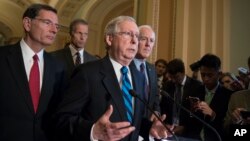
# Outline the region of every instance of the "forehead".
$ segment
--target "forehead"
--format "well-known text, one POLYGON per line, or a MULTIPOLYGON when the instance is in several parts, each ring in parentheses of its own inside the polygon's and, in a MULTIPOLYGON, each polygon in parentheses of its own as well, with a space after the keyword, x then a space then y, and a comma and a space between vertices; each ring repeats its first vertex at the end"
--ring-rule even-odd
POLYGON ((43 10, 40 10, 37 16, 38 17, 51 20, 52 21, 58 21, 58 19, 57 14, 52 11, 50 11, 42 9, 43 10))
POLYGON ((88 25, 82 24, 83 23, 79 23, 75 25, 75 29, 77 30, 78 29, 88 29, 88 25))
POLYGON ((219 72, 219 71, 214 68, 204 67, 206 66, 201 66, 200 69, 200 73, 203 74, 201 73, 205 74, 203 73, 210 74, 211 74, 219 72))
POLYGON ((153 38, 155 38, 155 34, 154 33, 151 29, 147 28, 141 28, 140 31, 141 36, 145 36, 153 38))
POLYGON ((137 32, 138 34, 139 30, 138 27, 135 22, 131 21, 124 21, 120 22, 117 26, 118 30, 123 31, 130 31, 137 32))

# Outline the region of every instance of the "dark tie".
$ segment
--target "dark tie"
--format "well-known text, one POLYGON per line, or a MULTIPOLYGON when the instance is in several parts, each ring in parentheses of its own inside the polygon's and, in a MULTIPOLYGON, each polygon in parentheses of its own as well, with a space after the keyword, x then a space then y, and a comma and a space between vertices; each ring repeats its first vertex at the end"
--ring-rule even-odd
POLYGON ((148 98, 149 88, 147 82, 145 71, 145 67, 144 63, 141 63, 140 67, 140 71, 143 75, 143 81, 144 89, 145 95, 144 93, 144 98, 147 102, 148 98))
POLYGON ((75 66, 77 66, 81 64, 81 60, 80 53, 78 52, 76 53, 75 66))
POLYGON ((127 115, 128 121, 132 123, 132 114, 133 116, 132 111, 133 111, 132 108, 132 97, 129 93, 129 90, 131 90, 131 84, 128 78, 127 72, 128 74, 128 68, 125 66, 124 65, 121 69, 122 77, 122 89, 123 97, 125 104, 125 106, 127 111, 127 115))
POLYGON ((38 62, 38 57, 39 56, 35 55, 33 57, 33 66, 31 68, 29 79, 29 86, 32 99, 33 105, 33 106, 35 113, 36 113, 39 102, 40 92, 40 76, 38 62))
POLYGON ((177 104, 177 103, 181 104, 182 93, 181 95, 181 93, 182 85, 178 85, 180 84, 176 85, 176 89, 174 99, 175 97, 175 103, 173 107, 174 108, 173 115, 173 124, 179 125, 179 121, 180 109, 178 105, 177 104))

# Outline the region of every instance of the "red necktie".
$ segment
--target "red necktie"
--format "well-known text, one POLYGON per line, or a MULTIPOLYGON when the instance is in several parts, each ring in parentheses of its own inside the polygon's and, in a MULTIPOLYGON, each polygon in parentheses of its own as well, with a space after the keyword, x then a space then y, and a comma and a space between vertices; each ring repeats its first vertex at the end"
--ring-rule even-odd
POLYGON ((34 60, 33 66, 31 68, 29 80, 29 86, 32 99, 33 105, 33 106, 35 113, 36 113, 39 102, 40 92, 40 76, 38 63, 38 59, 39 59, 37 55, 35 54, 33 57, 33 62, 34 60))

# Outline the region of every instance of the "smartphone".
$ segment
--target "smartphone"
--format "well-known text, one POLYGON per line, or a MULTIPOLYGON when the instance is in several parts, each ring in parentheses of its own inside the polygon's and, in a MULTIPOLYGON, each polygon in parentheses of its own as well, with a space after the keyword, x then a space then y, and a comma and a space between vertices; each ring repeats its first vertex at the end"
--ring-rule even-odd
POLYGON ((250 111, 240 111, 242 118, 245 119, 250 118, 250 111))
POLYGON ((191 103, 196 103, 200 101, 201 100, 197 97, 195 97, 189 96, 188 99, 189 99, 191 103))

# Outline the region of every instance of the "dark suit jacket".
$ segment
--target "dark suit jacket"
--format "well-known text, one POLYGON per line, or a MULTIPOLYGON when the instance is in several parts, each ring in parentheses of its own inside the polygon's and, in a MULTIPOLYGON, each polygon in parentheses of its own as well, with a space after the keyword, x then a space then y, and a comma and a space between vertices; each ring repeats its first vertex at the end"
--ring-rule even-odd
MULTIPOLYGON (((202 86, 201 82, 191 78, 187 76, 187 78, 183 88, 183 93, 181 105, 188 109, 190 109, 190 105, 188 99, 186 99, 190 96, 195 96, 200 95, 202 86)), ((173 123, 172 119, 173 113, 173 100, 167 97, 162 97, 162 99, 160 105, 162 113, 167 115, 166 123, 171 124, 173 123)), ((180 121, 179 121, 181 126, 184 126, 185 129, 181 136, 187 137, 191 136, 188 134, 192 134, 194 133, 189 133, 189 126, 193 127, 194 125, 191 121, 197 119, 192 119, 190 116, 190 114, 183 110, 181 110, 180 113, 180 121)), ((170 81, 165 84, 162 89, 170 94, 171 97, 174 98, 175 90, 176 89, 175 84, 171 81, 170 81)))
MULTIPOLYGON (((225 137, 225 132, 223 129, 223 125, 225 116, 228 108, 228 104, 232 91, 229 90, 220 85, 219 86, 216 91, 210 104, 209 105, 212 110, 216 113, 216 116, 214 120, 213 119, 212 121, 210 116, 206 116, 201 113, 198 111, 196 114, 202 119, 203 119, 209 124, 217 130, 217 131, 220 135, 222 139, 222 141, 225 137)), ((197 122, 196 126, 192 126, 197 128, 193 128, 193 132, 197 131, 198 136, 201 130, 203 126, 204 127, 205 139, 207 141, 218 141, 218 138, 213 131, 200 123, 197 122)), ((203 91, 200 95, 196 95, 203 101, 204 101, 206 92, 205 90, 205 86, 204 86, 200 89, 203 91)))
MULTIPOLYGON (((146 64, 146 71, 148 76, 149 82, 149 94, 145 94, 148 95, 147 102, 151 108, 155 111, 159 112, 160 114, 161 110, 160 112, 159 98, 159 94, 157 82, 157 76, 156 71, 154 65, 150 64, 149 62, 145 62, 146 64)), ((151 117, 152 113, 148 110, 146 108, 145 112, 145 116, 149 118, 151 117)), ((132 61, 130 65, 131 66, 136 67, 134 61, 132 61)))
POLYGON ((0 49, 0 67, 1 65, 0 74, 0 141, 46 141, 51 140, 51 135, 53 132, 53 128, 51 119, 51 115, 55 110, 56 105, 60 98, 61 91, 63 81, 64 71, 63 65, 53 59, 48 53, 44 52, 44 73, 40 99, 37 113, 35 115, 33 108, 31 97, 29 90, 29 86, 24 64, 21 50, 20 43, 16 43, 18 44, 2 47, 0 49))
MULTIPOLYGON (((183 90, 182 102, 181 104, 187 108, 190 108, 188 101, 188 99, 186 99, 190 96, 197 95, 201 92, 197 90, 199 90, 202 84, 198 81, 187 76, 186 79, 186 81, 184 85, 183 90)), ((172 124, 173 108, 173 101, 167 97, 162 97, 161 105, 161 109, 163 114, 167 114, 167 123, 168 123, 172 124)), ((175 90, 176 89, 175 84, 171 81, 170 81, 164 85, 162 89, 170 94, 171 97, 174 98, 175 90)), ((189 117, 189 113, 184 112, 186 111, 181 111, 180 120, 180 125, 185 125, 188 121, 187 117, 189 117)))
MULTIPOLYGON (((65 63, 65 64, 67 71, 68 78, 70 78, 70 76, 72 73, 75 67, 73 58, 72 57, 71 51, 69 47, 70 46, 65 46, 65 48, 52 52, 51 54, 57 58, 64 63, 65 63)), ((97 60, 97 58, 90 54, 86 51, 82 52, 84 53, 84 63, 91 61, 97 60)))
MULTIPOLYGON (((109 106, 109 105, 113 105, 113 112, 110 118, 111 122, 127 121, 126 111, 125 106, 123 101, 122 92, 119 85, 117 78, 112 65, 108 56, 107 56, 102 59, 97 61, 89 62, 77 67, 73 73, 68 90, 66 92, 65 97, 60 105, 58 110, 57 117, 59 117, 58 128, 62 135, 67 135, 67 133, 71 133, 71 140, 89 140, 91 128, 96 121, 103 115, 109 106)), ((144 106, 135 98, 134 106, 134 110, 133 125, 137 128, 133 133, 126 137, 123 141, 133 141, 137 140, 139 132, 146 131, 144 132, 149 132, 149 128, 151 124, 147 120, 142 118, 144 106), (141 122, 143 122, 143 128, 141 128, 141 122)), ((137 94, 142 94, 143 90, 143 85, 141 81, 142 75, 137 71, 135 67, 130 67, 132 75, 132 79, 133 87, 137 94)), ((63 139, 58 139, 61 140, 68 138, 64 136, 63 139)))

